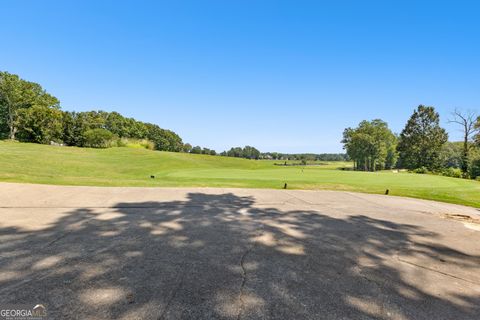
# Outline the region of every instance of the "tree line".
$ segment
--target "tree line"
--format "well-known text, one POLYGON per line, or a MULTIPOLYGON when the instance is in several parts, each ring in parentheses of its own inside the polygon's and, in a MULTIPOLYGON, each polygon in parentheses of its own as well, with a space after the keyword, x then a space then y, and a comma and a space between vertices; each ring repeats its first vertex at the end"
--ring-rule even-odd
POLYGON ((242 147, 233 147, 227 151, 223 151, 218 155, 224 156, 250 159, 285 160, 308 161, 348 161, 349 159, 348 155, 344 153, 324 153, 320 154, 308 153, 291 154, 287 153, 271 152, 261 152, 254 147, 250 146, 242 147))
POLYGON ((294 154, 274 152, 268 152, 264 153, 261 153, 260 158, 262 159, 283 160, 306 161, 347 161, 350 159, 346 153, 323 153, 319 154, 311 153, 302 153, 294 154))
POLYGON ((398 168, 412 170, 419 173, 434 172, 452 176, 476 178, 480 176, 480 118, 472 112, 464 113, 458 110, 453 111, 451 122, 457 124, 463 130, 463 142, 448 142, 448 135, 445 129, 440 126, 440 118, 434 107, 419 105, 410 117, 400 135, 394 134, 383 120, 377 119, 370 121, 363 121, 355 128, 346 128, 343 133, 342 143, 348 155, 354 162, 354 170, 371 171, 398 168))
POLYGON ((182 151, 187 153, 198 154, 215 155, 217 154, 215 150, 204 147, 203 148, 199 146, 192 146, 191 144, 187 143, 185 143, 182 151))
POLYGON ((257 160, 260 159, 261 154, 259 150, 254 147, 250 146, 246 146, 244 147, 232 147, 230 150, 221 152, 220 154, 221 156, 236 157, 240 158, 253 159, 257 160))
MULTIPOLYGON (((434 107, 420 105, 414 112, 399 135, 394 134, 383 120, 362 121, 356 128, 346 128, 343 133, 344 154, 288 154, 273 152, 262 153, 253 146, 235 147, 219 154, 225 156, 252 159, 296 160, 306 161, 311 160, 332 161, 353 159, 355 170, 372 171, 397 168, 403 168, 421 172, 438 172, 446 175, 473 178, 480 177, 480 118, 473 112, 454 111, 449 121, 457 125, 463 131, 463 140, 459 142, 449 142, 446 130, 440 127, 440 118, 434 107)), ((145 145, 157 150, 201 154, 216 155, 216 151, 211 149, 184 143, 178 134, 170 130, 164 129, 155 124, 138 121, 132 118, 127 118, 116 112, 95 111, 79 112, 63 111, 57 98, 44 90, 39 84, 22 79, 17 75, 6 72, 0 72, 0 139, 8 139, 46 144, 63 144, 71 146, 104 148, 121 144, 122 139, 137 139, 145 141, 145 145)))
POLYGON ((79 112, 62 111, 60 105, 60 101, 55 97, 44 90, 39 84, 22 79, 17 75, 6 72, 0 72, 0 138, 46 144, 55 143, 81 147, 107 147, 115 145, 120 138, 145 139, 152 142, 156 150, 171 151, 176 152, 184 150, 184 145, 181 138, 173 131, 161 128, 155 124, 138 121, 132 118, 127 118, 116 112, 95 111, 79 112))

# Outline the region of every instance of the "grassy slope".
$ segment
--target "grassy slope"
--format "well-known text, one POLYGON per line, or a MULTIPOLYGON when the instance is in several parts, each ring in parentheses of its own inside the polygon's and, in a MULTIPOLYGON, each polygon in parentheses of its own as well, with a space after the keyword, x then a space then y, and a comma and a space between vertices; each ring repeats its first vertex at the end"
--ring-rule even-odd
POLYGON ((161 152, 130 148, 92 149, 68 147, 58 147, 33 144, 5 142, 0 141, 0 181, 74 185, 125 186, 195 186, 230 187, 281 188, 286 181, 291 189, 326 189, 356 191, 372 193, 384 193, 385 189, 390 189, 390 194, 442 201, 480 207, 480 182, 438 176, 388 172, 370 173, 335 170, 336 165, 345 166, 345 163, 307 167, 302 171, 302 167, 291 167, 273 166, 274 161, 257 161, 214 156, 161 152), (156 179, 150 179, 150 175, 155 175, 156 179))

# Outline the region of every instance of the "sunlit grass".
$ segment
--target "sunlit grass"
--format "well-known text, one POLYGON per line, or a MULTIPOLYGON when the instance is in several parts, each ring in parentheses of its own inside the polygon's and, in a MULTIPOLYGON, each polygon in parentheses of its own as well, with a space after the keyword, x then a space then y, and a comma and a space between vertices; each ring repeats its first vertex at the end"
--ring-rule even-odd
POLYGON ((435 200, 480 207, 480 182, 432 175, 386 172, 369 173, 339 170, 338 168, 352 166, 345 162, 325 162, 317 166, 277 166, 273 163, 284 163, 277 160, 251 160, 214 156, 152 151, 141 148, 126 148, 94 149, 70 147, 61 147, 0 141, 0 181, 69 185, 112 186, 178 186, 272 188, 279 189, 287 183, 289 189, 322 189, 354 191, 383 194, 388 188, 391 195, 404 196, 435 200))

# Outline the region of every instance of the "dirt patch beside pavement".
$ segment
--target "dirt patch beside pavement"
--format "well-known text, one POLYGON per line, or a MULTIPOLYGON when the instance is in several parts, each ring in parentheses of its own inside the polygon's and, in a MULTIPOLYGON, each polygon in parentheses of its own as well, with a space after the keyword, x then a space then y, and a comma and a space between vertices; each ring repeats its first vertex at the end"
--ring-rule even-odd
POLYGON ((465 222, 473 223, 476 224, 480 224, 480 219, 469 215, 461 214, 444 214, 444 218, 449 219, 465 222))
POLYGON ((469 216, 471 215, 461 214, 444 214, 442 217, 446 219, 458 221, 463 223, 465 227, 466 227, 473 230, 480 231, 480 218, 469 216))

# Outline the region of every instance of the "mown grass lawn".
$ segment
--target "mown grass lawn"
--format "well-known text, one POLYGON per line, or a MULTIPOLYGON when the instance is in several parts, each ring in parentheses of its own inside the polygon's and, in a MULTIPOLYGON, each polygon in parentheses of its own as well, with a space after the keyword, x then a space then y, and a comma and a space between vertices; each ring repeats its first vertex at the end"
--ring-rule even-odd
POLYGON ((382 172, 371 173, 367 172, 342 171, 336 168, 351 165, 344 162, 324 163, 324 165, 301 167, 287 166, 274 166, 275 161, 250 160, 204 155, 152 151, 144 149, 131 148, 94 149, 70 147, 61 147, 4 141, 0 141, 0 181, 69 185, 110 186, 181 186, 266 188, 281 189, 286 182, 289 189, 324 189, 353 191, 383 194, 388 188, 391 195, 406 196, 480 207, 480 182, 439 176, 404 173, 382 172), (153 174, 156 179, 150 179, 153 174))

